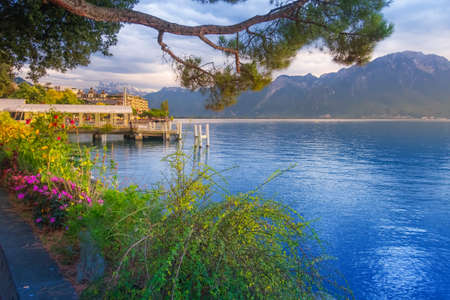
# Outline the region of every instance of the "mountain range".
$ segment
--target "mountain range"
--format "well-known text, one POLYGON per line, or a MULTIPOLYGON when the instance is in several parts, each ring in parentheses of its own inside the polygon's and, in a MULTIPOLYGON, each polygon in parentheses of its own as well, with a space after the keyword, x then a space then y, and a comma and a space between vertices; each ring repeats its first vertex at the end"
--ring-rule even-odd
MULTIPOLYGON (((147 94, 149 92, 138 88, 132 86, 132 85, 124 83, 118 82, 100 81, 94 88, 94 90, 99 91, 104 91, 108 94, 119 94, 123 93, 125 87, 127 89, 127 93, 134 95, 143 96, 147 94)), ((85 93, 89 91, 89 89, 85 89, 85 93)))
POLYGON ((171 114, 177 117, 200 117, 269 118, 379 118, 402 117, 450 117, 450 63, 446 58, 432 54, 426 55, 419 52, 406 51, 391 54, 378 58, 363 66, 354 66, 316 77, 310 74, 303 76, 279 76, 270 85, 258 92, 245 92, 238 99, 238 103, 218 113, 204 109, 206 96, 198 92, 176 87, 163 88, 159 91, 147 94, 143 97, 149 100, 150 107, 158 107, 163 100, 168 100, 171 114))

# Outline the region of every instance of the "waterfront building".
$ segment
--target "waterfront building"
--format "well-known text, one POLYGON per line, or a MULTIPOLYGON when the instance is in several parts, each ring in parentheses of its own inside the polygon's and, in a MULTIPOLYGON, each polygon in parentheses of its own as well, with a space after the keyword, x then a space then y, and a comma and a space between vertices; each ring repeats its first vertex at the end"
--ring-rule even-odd
POLYGON ((80 98, 89 104, 113 105, 128 106, 132 107, 137 113, 141 113, 148 110, 148 101, 145 99, 139 96, 127 94, 126 89, 124 89, 124 92, 119 94, 107 94, 104 90, 100 93, 97 92, 91 87, 87 93, 82 93, 78 94, 79 98, 80 98))

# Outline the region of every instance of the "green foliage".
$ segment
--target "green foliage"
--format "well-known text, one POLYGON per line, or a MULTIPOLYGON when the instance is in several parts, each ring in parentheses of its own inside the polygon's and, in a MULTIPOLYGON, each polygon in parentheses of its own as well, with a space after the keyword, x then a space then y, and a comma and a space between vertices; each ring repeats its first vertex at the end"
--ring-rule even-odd
POLYGON ((160 106, 160 110, 166 112, 167 117, 169 114, 169 107, 168 100, 165 100, 161 102, 160 106))
POLYGON ((152 108, 151 110, 145 111, 140 114, 141 117, 158 118, 165 118, 169 116, 169 112, 161 109, 152 108))
POLYGON ((78 99, 75 93, 68 89, 62 92, 57 91, 53 89, 48 89, 41 85, 35 85, 31 86, 25 82, 22 82, 17 90, 8 97, 13 98, 17 98, 26 99, 26 102, 30 104, 83 104, 82 100, 78 99))
MULTIPOLYGON (((0 47, 0 61, 19 68, 28 63, 30 69, 29 76, 34 81, 46 74, 46 69, 53 69, 61 71, 72 69, 80 65, 88 65, 90 55, 99 52, 105 55, 110 55, 108 49, 117 43, 117 34, 121 26, 117 23, 98 22, 72 14, 61 8, 41 0, 4 0, 0 6, 0 26, 1 30, 0 47)), ((111 0, 90 0, 91 3, 107 7, 131 8, 138 0, 115 1, 111 0)))
POLYGON ((0 63, 0 97, 6 97, 14 91, 13 74, 12 76, 11 68, 10 66, 4 63, 0 63))
POLYGON ((90 231, 111 263, 112 273, 101 282, 97 282, 84 292, 84 298, 119 299, 303 299, 313 298, 315 291, 322 289, 321 278, 317 267, 321 259, 312 255, 310 249, 317 241, 308 226, 297 213, 277 202, 261 198, 254 192, 235 195, 225 195, 221 201, 212 201, 211 196, 216 193, 218 188, 213 178, 216 173, 210 168, 201 166, 190 173, 186 170, 187 158, 179 153, 167 158, 173 172, 171 180, 160 188, 155 188, 149 192, 138 191, 134 186, 123 191, 109 191, 104 194, 104 205, 89 210, 80 221, 73 217, 74 223, 70 225, 74 234, 83 228, 90 231))

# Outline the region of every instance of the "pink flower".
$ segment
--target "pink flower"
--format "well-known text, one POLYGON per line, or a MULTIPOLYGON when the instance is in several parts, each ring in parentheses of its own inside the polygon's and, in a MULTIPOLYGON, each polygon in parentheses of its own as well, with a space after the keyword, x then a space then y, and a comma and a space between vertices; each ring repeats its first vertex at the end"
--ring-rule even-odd
POLYGON ((61 139, 60 135, 59 137, 58 135, 57 140, 60 141, 61 139))
POLYGON ((48 190, 48 186, 44 185, 43 188, 44 191, 47 191, 48 190))
POLYGON ((101 206, 102 205, 104 204, 104 200, 100 199, 99 198, 98 202, 101 206))
POLYGON ((42 217, 41 219, 40 217, 35 220, 36 223, 40 223, 42 221, 42 217))
POLYGON ((18 199, 23 199, 25 196, 25 194, 23 193, 19 193, 17 196, 18 199))
POLYGON ((33 186, 33 191, 38 191, 39 189, 40 188, 36 185, 33 186))
POLYGON ((58 182, 59 180, 59 178, 54 176, 54 178, 53 176, 50 180, 53 182, 58 182))
POLYGON ((50 222, 52 225, 55 221, 55 218, 53 217, 50 218, 50 222))

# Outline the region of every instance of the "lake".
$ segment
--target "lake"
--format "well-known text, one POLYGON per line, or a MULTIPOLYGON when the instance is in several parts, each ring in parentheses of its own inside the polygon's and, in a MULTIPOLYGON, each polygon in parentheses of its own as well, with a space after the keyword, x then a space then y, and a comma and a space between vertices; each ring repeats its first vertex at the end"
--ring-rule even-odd
MULTIPOLYGON (((292 206, 308 220, 313 220, 312 225, 322 240, 326 242, 328 254, 335 256, 334 267, 341 272, 357 299, 450 299, 450 122, 278 122, 211 122, 211 148, 196 155, 198 160, 218 170, 227 170, 223 174, 228 181, 228 189, 232 192, 244 192, 256 188, 275 171, 295 166, 264 187, 262 193, 292 206)), ((114 159, 118 162, 118 172, 122 185, 136 183, 142 186, 149 186, 163 178, 167 165, 160 160, 177 149, 177 143, 166 145, 159 141, 130 142, 118 141, 112 143, 114 159)), ((192 154, 193 140, 192 125, 185 125, 185 138, 181 146, 187 154, 192 154)))

